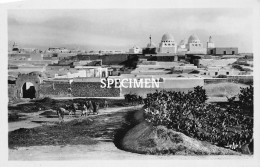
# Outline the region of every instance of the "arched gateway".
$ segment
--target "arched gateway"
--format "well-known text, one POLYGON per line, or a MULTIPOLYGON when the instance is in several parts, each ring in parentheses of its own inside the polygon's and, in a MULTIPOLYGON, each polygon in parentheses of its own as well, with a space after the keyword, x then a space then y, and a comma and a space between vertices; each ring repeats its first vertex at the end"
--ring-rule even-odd
POLYGON ((32 72, 28 74, 19 74, 17 79, 16 82, 17 97, 20 98, 29 98, 31 99, 40 97, 39 96, 39 86, 42 81, 42 73, 36 72, 32 72))

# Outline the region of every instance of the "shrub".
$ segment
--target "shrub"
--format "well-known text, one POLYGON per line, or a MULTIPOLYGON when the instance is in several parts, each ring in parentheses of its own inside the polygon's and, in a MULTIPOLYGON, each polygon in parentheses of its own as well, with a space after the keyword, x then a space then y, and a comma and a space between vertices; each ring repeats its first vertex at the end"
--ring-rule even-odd
POLYGON ((135 103, 143 104, 144 102, 143 103, 143 98, 142 97, 135 94, 133 94, 129 93, 131 94, 126 94, 124 95, 125 99, 128 103, 137 104, 135 103))
POLYGON ((253 111, 254 105, 253 107, 254 98, 253 94, 254 92, 253 87, 251 84, 249 87, 243 88, 241 86, 240 91, 240 93, 236 96, 234 96, 230 98, 228 98, 229 105, 228 110, 231 112, 243 112, 247 113, 251 115, 253 115, 253 111), (235 101, 236 97, 238 97, 238 102, 235 101))
MULTIPOLYGON (((249 143, 252 138, 253 130, 253 118, 245 116, 239 112, 232 112, 225 108, 221 108, 219 105, 206 103, 205 102, 207 98, 205 91, 202 87, 196 87, 193 91, 189 91, 188 93, 169 91, 164 91, 156 92, 152 94, 148 94, 145 103, 145 113, 144 115, 146 120, 156 126, 161 125, 165 126, 170 129, 176 130, 196 139, 207 141, 222 147, 233 145, 237 146, 231 149, 237 149, 246 143, 249 143)), ((234 108, 234 111, 239 110, 236 108, 234 108)))
POLYGON ((239 96, 239 100, 241 107, 243 107, 245 109, 250 109, 248 110, 253 111, 253 101, 254 101, 253 97, 254 89, 253 91, 253 87, 251 84, 249 87, 245 88, 241 88, 239 96))

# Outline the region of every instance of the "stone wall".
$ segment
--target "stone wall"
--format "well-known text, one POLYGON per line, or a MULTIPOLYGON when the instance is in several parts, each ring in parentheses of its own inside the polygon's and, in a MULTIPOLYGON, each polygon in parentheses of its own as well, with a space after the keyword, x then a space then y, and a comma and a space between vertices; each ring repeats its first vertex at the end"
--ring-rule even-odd
POLYGON ((8 97, 10 102, 10 99, 12 99, 17 97, 17 90, 15 84, 8 84, 8 97))
POLYGON ((120 88, 109 88, 111 89, 104 88, 100 88, 101 84, 100 82, 72 82, 71 84, 68 82, 64 82, 60 81, 62 82, 44 82, 44 83, 40 85, 40 88, 39 93, 40 97, 119 97, 120 95, 120 88))
POLYGON ((119 97, 120 95, 120 88, 100 88, 101 84, 100 82, 72 82, 71 87, 72 91, 72 95, 75 97, 119 97))
POLYGON ((70 89, 69 91, 70 87, 70 83, 68 82, 44 82, 44 83, 40 85, 40 88, 39 93, 40 97, 67 97, 71 96, 70 89))

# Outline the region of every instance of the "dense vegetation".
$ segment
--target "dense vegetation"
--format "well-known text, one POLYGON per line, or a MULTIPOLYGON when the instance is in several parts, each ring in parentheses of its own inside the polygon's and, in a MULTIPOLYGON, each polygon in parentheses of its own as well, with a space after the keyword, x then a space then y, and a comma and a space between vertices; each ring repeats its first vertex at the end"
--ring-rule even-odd
POLYGON ((143 104, 144 102, 142 97, 135 94, 133 94, 129 93, 131 94, 126 94, 124 95, 126 103, 127 102, 133 104, 143 104))
POLYGON ((226 106, 206 103, 207 98, 205 90, 198 86, 194 88, 194 91, 189 91, 188 93, 169 91, 162 91, 153 93, 147 95, 147 99, 145 101, 145 119, 149 122, 156 126, 161 125, 166 126, 166 127, 183 133, 189 136, 200 140, 207 141, 213 144, 223 147, 228 147, 234 150, 238 151, 243 145, 251 143, 253 136, 253 119, 252 115, 253 111, 253 86, 246 88, 241 88, 240 94, 238 95, 239 101, 235 103, 235 97, 228 99, 229 101, 226 106))

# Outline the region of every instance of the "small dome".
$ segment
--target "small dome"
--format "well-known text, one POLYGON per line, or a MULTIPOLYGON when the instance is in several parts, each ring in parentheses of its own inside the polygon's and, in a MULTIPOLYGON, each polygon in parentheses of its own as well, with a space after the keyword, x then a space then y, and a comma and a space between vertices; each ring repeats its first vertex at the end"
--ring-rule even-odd
POLYGON ((180 45, 184 45, 188 42, 187 41, 186 39, 182 40, 181 40, 179 44, 180 45))
POLYGON ((188 40, 188 43, 193 43, 193 41, 200 41, 197 35, 194 34, 190 36, 188 40))
POLYGON ((148 43, 147 46, 147 48, 156 48, 156 45, 152 42, 153 43, 148 43))
POLYGON ((174 41, 174 38, 171 34, 167 33, 162 36, 162 41, 174 41))

